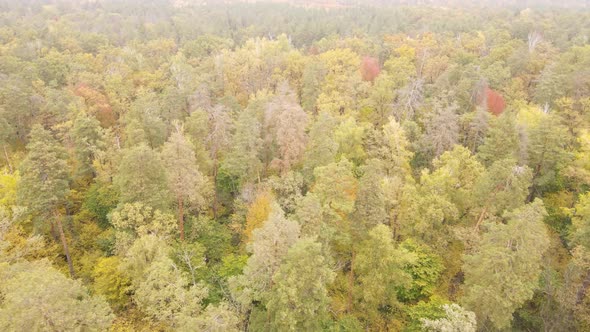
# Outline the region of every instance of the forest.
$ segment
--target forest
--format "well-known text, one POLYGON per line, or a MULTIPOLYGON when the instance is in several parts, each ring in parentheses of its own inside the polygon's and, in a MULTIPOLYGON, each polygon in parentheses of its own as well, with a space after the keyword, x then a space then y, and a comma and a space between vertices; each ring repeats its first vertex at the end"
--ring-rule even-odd
POLYGON ((366 1, 287 1, 283 3, 232 1, 148 0, 0 0, 0 331, 344 331, 461 332, 490 331, 590 331, 590 9, 585 1, 366 1))

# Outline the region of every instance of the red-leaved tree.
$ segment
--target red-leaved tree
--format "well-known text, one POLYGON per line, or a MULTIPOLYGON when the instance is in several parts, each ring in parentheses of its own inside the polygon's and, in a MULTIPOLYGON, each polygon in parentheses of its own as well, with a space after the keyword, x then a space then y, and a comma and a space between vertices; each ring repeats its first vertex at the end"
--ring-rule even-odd
POLYGON ((487 86, 485 90, 486 102, 488 111, 494 115, 498 116, 504 112, 506 105, 504 98, 497 92, 493 90, 488 87, 487 86))
POLYGON ((365 81, 371 81, 371 82, 379 75, 380 71, 379 63, 377 59, 373 57, 365 56, 362 60, 361 65, 360 72, 361 70, 362 79, 365 81))

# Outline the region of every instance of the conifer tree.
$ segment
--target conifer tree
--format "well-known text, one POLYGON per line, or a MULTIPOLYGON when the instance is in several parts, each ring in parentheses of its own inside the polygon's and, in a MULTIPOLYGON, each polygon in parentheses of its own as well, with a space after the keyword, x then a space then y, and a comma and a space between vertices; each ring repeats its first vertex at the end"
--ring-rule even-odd
POLYGON ((19 184, 18 195, 20 203, 28 208, 32 214, 49 221, 52 228, 58 231, 71 276, 74 276, 74 268, 62 222, 62 210, 69 192, 69 181, 68 168, 66 160, 66 153, 62 146, 54 139, 50 132, 39 125, 35 125, 31 131, 29 144, 27 145, 28 153, 26 158, 21 165, 20 173, 23 175, 19 184))

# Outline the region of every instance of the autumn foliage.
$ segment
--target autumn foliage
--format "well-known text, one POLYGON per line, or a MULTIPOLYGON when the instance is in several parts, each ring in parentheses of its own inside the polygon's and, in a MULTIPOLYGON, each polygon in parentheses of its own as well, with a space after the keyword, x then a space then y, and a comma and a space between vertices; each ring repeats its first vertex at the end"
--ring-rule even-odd
POLYGON ((272 194, 268 191, 264 191, 259 194, 249 208, 247 213, 245 229, 243 231, 243 237, 246 243, 250 242, 252 239, 252 232, 256 229, 262 226, 263 223, 267 220, 270 213, 271 208, 272 194))
POLYGON ((109 103, 108 99, 105 95, 85 84, 81 83, 82 84, 78 84, 74 91, 76 95, 83 98, 86 104, 89 109, 89 113, 95 116, 100 122, 103 127, 110 127, 116 123, 116 117, 110 104, 109 103))
POLYGON ((487 86, 485 89, 485 99, 488 111, 494 115, 498 116, 504 112, 506 105, 504 98, 497 92, 487 86))
POLYGON ((377 59, 373 57, 365 56, 362 60, 361 65, 360 72, 361 70, 362 79, 365 81, 371 81, 371 82, 379 75, 380 71, 380 69, 379 64, 377 59))

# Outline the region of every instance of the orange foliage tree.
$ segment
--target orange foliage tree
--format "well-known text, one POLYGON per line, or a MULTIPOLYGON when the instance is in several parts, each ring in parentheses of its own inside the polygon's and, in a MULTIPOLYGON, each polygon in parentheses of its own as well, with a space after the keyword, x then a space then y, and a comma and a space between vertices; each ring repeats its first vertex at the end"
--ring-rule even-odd
POLYGON ((377 59, 373 57, 365 56, 362 60, 361 65, 360 72, 361 70, 362 79, 365 81, 371 81, 371 82, 379 75, 380 71, 380 69, 379 64, 377 59))

